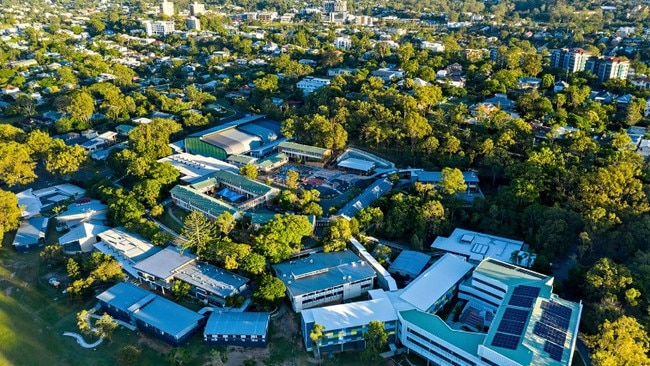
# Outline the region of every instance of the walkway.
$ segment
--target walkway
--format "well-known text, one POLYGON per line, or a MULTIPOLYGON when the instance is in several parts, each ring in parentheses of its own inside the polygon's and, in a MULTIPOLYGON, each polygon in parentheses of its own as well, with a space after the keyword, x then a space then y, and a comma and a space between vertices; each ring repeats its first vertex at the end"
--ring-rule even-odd
POLYGON ((64 332, 63 335, 71 337, 76 338, 77 342, 81 347, 89 349, 90 348, 94 348, 96 347, 103 342, 103 338, 98 339, 97 341, 91 344, 89 344, 84 340, 82 336, 76 333, 72 332, 64 332))

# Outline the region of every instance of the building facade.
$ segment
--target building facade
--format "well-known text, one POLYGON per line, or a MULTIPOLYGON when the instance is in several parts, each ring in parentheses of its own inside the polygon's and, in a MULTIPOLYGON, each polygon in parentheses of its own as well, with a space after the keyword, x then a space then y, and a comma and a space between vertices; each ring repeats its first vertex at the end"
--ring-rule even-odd
POLYGON ((585 68, 587 61, 591 56, 588 52, 580 48, 565 48, 561 49, 552 50, 550 66, 553 68, 566 70, 570 73, 578 72, 585 70, 585 68))
POLYGON ((597 76, 598 80, 601 82, 611 79, 627 79, 630 64, 629 60, 622 59, 617 57, 591 57, 586 64, 586 70, 597 76))
POLYGON ((205 5, 206 4, 199 3, 193 2, 195 3, 190 4, 189 11, 190 9, 190 15, 194 17, 200 16, 206 12, 205 5))
POLYGON ((160 13, 163 15, 167 16, 171 16, 175 15, 174 4, 173 2, 169 1, 163 0, 161 4, 160 5, 160 13))
POLYGON ((294 311, 300 312, 304 309, 312 308, 333 302, 342 301, 361 296, 372 289, 376 275, 373 269, 352 252, 346 250, 341 252, 329 253, 317 253, 305 258, 287 261, 273 266, 276 276, 286 284, 288 298, 291 302, 294 311))

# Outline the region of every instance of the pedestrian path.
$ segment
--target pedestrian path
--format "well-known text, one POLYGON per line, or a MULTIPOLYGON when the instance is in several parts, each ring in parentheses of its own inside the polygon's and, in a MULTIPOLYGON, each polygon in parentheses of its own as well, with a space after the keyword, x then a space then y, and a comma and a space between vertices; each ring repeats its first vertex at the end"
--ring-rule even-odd
POLYGON ((94 348, 96 347, 103 342, 103 338, 98 339, 97 341, 91 344, 87 343, 82 336, 76 333, 72 332, 64 332, 63 335, 75 338, 80 346, 84 348, 94 348))

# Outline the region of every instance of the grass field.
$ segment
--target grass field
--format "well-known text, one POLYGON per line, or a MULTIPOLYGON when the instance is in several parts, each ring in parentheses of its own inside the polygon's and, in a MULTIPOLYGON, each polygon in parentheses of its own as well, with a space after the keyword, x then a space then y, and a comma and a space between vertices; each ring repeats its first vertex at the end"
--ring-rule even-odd
MULTIPOLYGON (((94 305, 94 301, 83 304, 70 304, 62 297, 60 290, 50 287, 47 282, 48 276, 58 272, 49 268, 42 268, 39 264, 38 252, 17 253, 6 243, 0 250, 0 365, 113 365, 117 363, 115 356, 122 347, 129 344, 139 344, 141 336, 136 333, 125 329, 119 329, 113 334, 112 341, 103 343, 95 350, 81 348, 73 338, 61 336, 64 331, 78 331, 76 323, 76 313, 84 308, 89 308, 94 305)), ((158 365, 166 363, 160 352, 142 344, 139 348, 143 351, 139 365, 158 365)))

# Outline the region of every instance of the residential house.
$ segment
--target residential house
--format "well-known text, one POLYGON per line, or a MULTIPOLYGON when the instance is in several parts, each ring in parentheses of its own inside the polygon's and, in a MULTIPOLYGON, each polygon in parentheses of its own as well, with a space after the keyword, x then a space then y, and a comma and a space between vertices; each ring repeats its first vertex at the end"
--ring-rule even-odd
POLYGON ((94 247, 93 245, 99 241, 98 234, 99 234, 109 229, 109 227, 101 225, 97 225, 85 222, 76 226, 58 239, 59 244, 63 247, 63 251, 67 254, 87 253, 92 251, 94 247))

